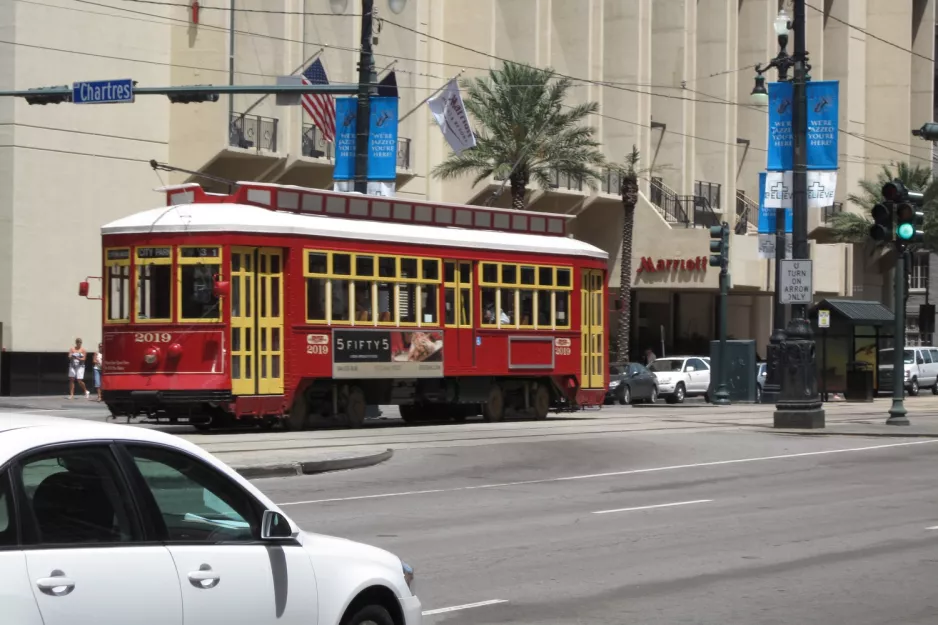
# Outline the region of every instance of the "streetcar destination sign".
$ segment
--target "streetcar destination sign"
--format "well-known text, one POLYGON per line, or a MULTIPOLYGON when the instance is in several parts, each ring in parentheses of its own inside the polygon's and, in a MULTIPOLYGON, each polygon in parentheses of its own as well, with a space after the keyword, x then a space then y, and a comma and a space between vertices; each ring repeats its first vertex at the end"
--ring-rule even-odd
POLYGON ((780 302, 784 304, 808 304, 812 303, 813 292, 812 277, 813 279, 812 260, 781 260, 780 302))
POLYGON ((119 79, 115 80, 73 82, 72 102, 76 104, 105 103, 134 103, 134 81, 130 79, 119 79))

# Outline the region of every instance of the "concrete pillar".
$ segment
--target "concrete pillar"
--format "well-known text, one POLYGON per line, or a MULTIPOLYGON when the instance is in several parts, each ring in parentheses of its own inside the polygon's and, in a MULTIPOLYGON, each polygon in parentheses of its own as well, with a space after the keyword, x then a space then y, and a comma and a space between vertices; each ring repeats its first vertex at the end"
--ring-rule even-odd
POLYGON ((726 102, 735 102, 737 73, 725 71, 734 68, 737 60, 738 0, 698 0, 697 5, 697 54, 696 87, 698 91, 696 109, 696 135, 712 141, 696 140, 695 145, 695 168, 696 180, 721 184, 722 204, 728 216, 735 206, 736 172, 736 127, 738 107, 726 102))
MULTIPOLYGON (((778 53, 778 43, 772 25, 777 12, 776 0, 743 0, 740 5, 738 21, 739 42, 737 67, 751 67, 757 64, 765 65, 778 53)), ((740 106, 737 115, 738 137, 749 141, 748 145, 740 144, 737 149, 737 187, 745 192, 748 197, 758 204, 759 173, 765 170, 768 132, 768 115, 765 107, 740 106)), ((737 73, 736 102, 750 103, 755 74, 754 69, 745 69, 737 73)), ((768 81, 773 81, 777 78, 773 69, 766 76, 768 81)), ((750 216, 751 223, 757 216, 750 216)))
POLYGON ((678 89, 686 80, 692 80, 688 87, 693 89, 696 83, 693 79, 696 66, 696 2, 689 0, 656 0, 652 17, 652 92, 666 97, 653 97, 654 107, 651 120, 665 124, 666 129, 654 128, 651 134, 652 162, 656 169, 655 175, 662 177, 665 184, 683 194, 692 193, 694 178, 694 141, 695 117, 692 91, 678 89))

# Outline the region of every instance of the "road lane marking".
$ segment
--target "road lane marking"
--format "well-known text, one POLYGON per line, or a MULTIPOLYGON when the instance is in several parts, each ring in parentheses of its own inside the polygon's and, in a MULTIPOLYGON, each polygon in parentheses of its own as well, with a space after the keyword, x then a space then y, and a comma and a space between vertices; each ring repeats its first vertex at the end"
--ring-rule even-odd
POLYGON ((421 615, 427 616, 452 612, 481 607, 505 603, 509 602, 506 600, 495 599, 493 600, 483 601, 474 603, 466 604, 431 610, 423 611, 421 615))
POLYGON ((931 527, 927 527, 926 530, 938 530, 938 526, 933 526, 931 527))
POLYGON ((637 511, 654 509, 688 505, 712 502, 714 500, 694 500, 692 501, 688 501, 653 505, 607 510, 593 512, 593 514, 603 514, 623 512, 637 511))
POLYGON ((760 457, 705 462, 700 463, 628 470, 613 472, 551 478, 459 487, 397 492, 367 495, 286 502, 276 504, 280 506, 287 506, 352 501, 440 493, 460 492, 476 490, 541 484, 612 477, 687 469, 728 465, 806 457, 844 453, 872 451, 876 450, 938 443, 938 439, 924 440, 885 444, 863 447, 806 452, 760 457))

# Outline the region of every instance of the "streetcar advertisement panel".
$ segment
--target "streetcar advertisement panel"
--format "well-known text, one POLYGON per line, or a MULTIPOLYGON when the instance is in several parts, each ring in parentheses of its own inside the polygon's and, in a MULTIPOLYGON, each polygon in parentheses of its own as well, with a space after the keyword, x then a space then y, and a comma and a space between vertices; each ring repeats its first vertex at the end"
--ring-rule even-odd
POLYGON ((338 379, 361 378, 428 378, 443 377, 443 336, 440 330, 378 330, 338 329, 333 332, 333 377, 338 379))

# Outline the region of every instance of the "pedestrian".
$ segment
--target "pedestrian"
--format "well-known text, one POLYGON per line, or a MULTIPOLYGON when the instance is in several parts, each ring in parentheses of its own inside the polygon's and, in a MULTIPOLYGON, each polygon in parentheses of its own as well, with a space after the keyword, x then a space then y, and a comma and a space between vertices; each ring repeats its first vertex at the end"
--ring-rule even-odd
POLYGON ((90 393, 86 387, 84 379, 86 352, 82 345, 82 338, 76 338, 75 345, 69 351, 69 390, 70 394, 69 399, 74 399, 74 393, 76 380, 84 392, 86 398, 90 398, 90 393))
POLYGON ((102 397, 101 380, 103 360, 103 344, 99 343, 97 351, 94 357, 94 381, 97 392, 97 401, 102 402, 102 397))
POLYGON ((656 356, 650 347, 645 350, 646 363, 644 365, 649 366, 656 361, 656 356))

